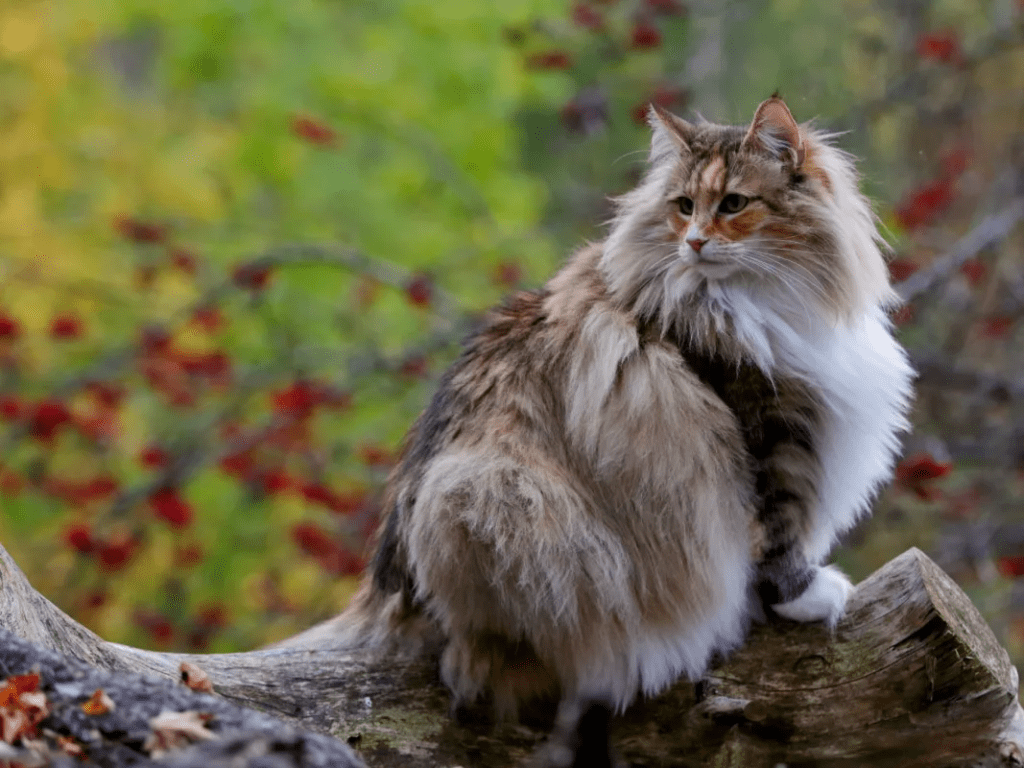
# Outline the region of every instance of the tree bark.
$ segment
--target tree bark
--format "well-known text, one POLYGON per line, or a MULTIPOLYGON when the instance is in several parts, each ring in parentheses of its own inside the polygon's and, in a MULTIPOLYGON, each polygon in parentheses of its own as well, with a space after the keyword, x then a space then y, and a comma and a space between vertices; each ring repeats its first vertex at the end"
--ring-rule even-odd
MULTIPOLYGON (((697 686, 683 681, 658 697, 636 704, 614 722, 614 740, 621 757, 634 766, 898 766, 905 768, 1024 765, 1024 712, 1018 702, 1018 673, 967 595, 921 551, 912 548, 857 585, 846 616, 832 633, 822 626, 775 621, 755 627, 745 645, 711 670, 697 686)), ((191 655, 151 652, 107 642, 78 624, 35 591, 7 553, 0 546, 0 625, 22 638, 109 671, 136 672, 177 679, 182 660, 204 668, 221 696, 353 744, 369 766, 480 766, 498 768, 519 764, 545 736, 548 713, 541 708, 518 725, 493 726, 483 706, 452 717, 447 694, 437 677, 437 642, 413 650, 359 646, 329 648, 339 618, 298 636, 286 647, 231 654, 191 655)))

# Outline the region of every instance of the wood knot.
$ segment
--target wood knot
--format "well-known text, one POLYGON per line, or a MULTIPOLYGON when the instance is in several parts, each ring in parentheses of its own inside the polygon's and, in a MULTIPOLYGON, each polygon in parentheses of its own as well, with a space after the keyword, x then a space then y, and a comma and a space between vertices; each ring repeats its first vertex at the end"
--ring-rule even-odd
POLYGON ((746 706, 743 711, 744 718, 751 722, 757 723, 762 722, 769 716, 769 709, 768 705, 761 701, 751 701, 746 706))
POLYGON ((829 665, 827 660, 824 656, 817 654, 811 654, 799 658, 793 665, 793 671, 799 674, 806 675, 817 675, 825 672, 829 665))

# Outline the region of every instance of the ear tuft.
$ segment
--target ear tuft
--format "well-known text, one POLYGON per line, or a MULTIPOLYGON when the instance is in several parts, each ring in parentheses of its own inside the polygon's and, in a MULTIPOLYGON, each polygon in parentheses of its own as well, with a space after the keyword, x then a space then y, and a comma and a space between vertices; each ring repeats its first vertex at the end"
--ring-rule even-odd
POLYGON ((695 129, 691 124, 666 110, 657 104, 651 103, 647 115, 647 121, 653 131, 652 142, 652 156, 660 154, 662 150, 673 148, 677 151, 690 152, 689 143, 695 129))
POLYGON ((759 106, 743 143, 744 148, 752 148, 770 152, 791 163, 794 169, 802 167, 805 156, 805 150, 799 127, 785 103, 777 92, 759 106))

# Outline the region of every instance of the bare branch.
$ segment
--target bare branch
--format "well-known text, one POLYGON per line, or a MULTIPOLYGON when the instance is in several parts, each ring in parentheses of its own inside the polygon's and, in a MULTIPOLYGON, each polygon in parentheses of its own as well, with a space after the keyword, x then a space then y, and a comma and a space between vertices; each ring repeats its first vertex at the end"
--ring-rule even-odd
POLYGON ((927 267, 918 271, 894 287, 904 301, 909 301, 926 292, 943 279, 954 272, 970 259, 976 256, 985 249, 1004 240, 1024 217, 1024 198, 1016 198, 999 212, 988 216, 953 245, 949 251, 938 258, 927 267))

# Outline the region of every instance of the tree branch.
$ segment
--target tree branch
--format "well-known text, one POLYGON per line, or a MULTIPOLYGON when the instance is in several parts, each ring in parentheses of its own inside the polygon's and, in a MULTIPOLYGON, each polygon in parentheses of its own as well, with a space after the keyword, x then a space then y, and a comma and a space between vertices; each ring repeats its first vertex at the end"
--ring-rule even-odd
MULTIPOLYGON (((821 626, 774 622, 755 628, 746 644, 695 686, 683 681, 662 695, 637 704, 615 722, 614 740, 624 758, 636 764, 674 766, 771 766, 778 763, 915 768, 1024 765, 1024 714, 1017 699, 1018 673, 965 593, 922 552, 912 548, 859 584, 851 599, 848 614, 832 634, 821 626)), ((437 678, 437 642, 418 648, 326 647, 340 625, 338 618, 296 638, 298 646, 232 654, 188 655, 151 652, 106 642, 73 621, 32 589, 6 552, 0 547, 0 623, 23 638, 108 670, 139 672, 177 679, 179 663, 186 659, 208 671, 219 694, 356 745, 369 766, 515 766, 531 752, 549 727, 542 710, 518 726, 493 727, 483 706, 456 720, 449 715, 449 697, 437 678)))
POLYGON ((1024 198, 1016 198, 998 212, 988 216, 954 244, 952 248, 934 261, 927 267, 916 272, 895 286, 896 291, 904 301, 909 301, 926 292, 945 277, 955 271, 970 259, 976 256, 986 248, 1005 239, 1024 217, 1024 198))

